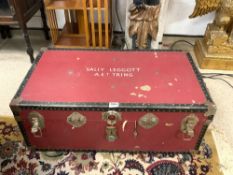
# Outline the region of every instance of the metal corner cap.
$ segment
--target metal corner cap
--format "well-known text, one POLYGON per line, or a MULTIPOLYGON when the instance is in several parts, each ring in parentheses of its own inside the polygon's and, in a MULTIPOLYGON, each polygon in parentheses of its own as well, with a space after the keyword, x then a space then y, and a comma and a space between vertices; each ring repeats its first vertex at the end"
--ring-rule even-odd
POLYGON ((216 113, 217 108, 214 102, 208 101, 204 104, 206 105, 208 110, 206 111, 204 115, 207 117, 210 116, 214 116, 216 113))
POLYGON ((13 113, 19 113, 21 110, 19 105, 21 104, 19 103, 23 101, 22 98, 18 97, 15 98, 13 98, 10 103, 9 105, 12 110, 13 113))
POLYGON ((46 47, 42 47, 40 50, 40 52, 44 52, 48 50, 48 48, 46 47))
POLYGON ((17 98, 13 98, 10 103, 10 106, 18 106, 20 103, 21 102, 23 101, 21 97, 15 97, 17 98))

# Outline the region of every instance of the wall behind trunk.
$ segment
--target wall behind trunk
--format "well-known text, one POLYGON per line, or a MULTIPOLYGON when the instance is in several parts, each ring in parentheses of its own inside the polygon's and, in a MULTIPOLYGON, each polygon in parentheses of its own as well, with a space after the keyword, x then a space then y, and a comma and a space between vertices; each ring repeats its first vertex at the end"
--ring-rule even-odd
POLYGON ((170 0, 167 11, 167 19, 165 23, 165 29, 164 33, 168 34, 189 35, 203 35, 205 31, 206 27, 209 22, 213 21, 214 13, 211 13, 207 15, 193 19, 189 19, 188 17, 192 13, 195 6, 195 0, 170 0))

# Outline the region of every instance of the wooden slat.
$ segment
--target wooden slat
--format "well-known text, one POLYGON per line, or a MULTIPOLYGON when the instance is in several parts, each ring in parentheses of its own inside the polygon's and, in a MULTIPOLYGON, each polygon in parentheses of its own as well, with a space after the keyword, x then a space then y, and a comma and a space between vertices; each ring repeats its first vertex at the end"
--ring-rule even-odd
POLYGON ((51 19, 53 27, 52 29, 54 34, 54 40, 56 43, 58 36, 57 37, 56 27, 56 22, 54 21, 57 21, 54 15, 55 11, 56 10, 52 10, 50 11, 51 19))
POLYGON ((78 34, 85 34, 85 28, 84 25, 85 27, 84 19, 84 15, 83 11, 78 10, 76 11, 77 25, 77 30, 78 34))
POLYGON ((47 10, 46 13, 47 13, 49 24, 48 22, 49 26, 52 40, 52 42, 54 45, 56 41, 53 28, 54 28, 53 25, 52 21, 51 10, 47 10))
POLYGON ((76 29, 79 27, 77 27, 75 22, 77 18, 76 15, 76 10, 69 10, 70 18, 71 32, 74 33, 76 33, 74 32, 78 30, 76 29))
POLYGON ((86 41, 86 47, 89 47, 89 35, 88 22, 87 11, 86 4, 86 0, 82 0, 83 9, 84 17, 84 25, 85 29, 86 41))
POLYGON ((104 14, 105 18, 105 47, 108 48, 109 48, 109 31, 108 26, 109 28, 108 22, 109 24, 108 20, 109 16, 108 1, 109 0, 104 0, 105 16, 104 14))
POLYGON ((102 47, 103 43, 102 45, 102 16, 101 11, 102 13, 101 8, 101 0, 97 0, 98 15, 98 24, 99 38, 99 47, 102 47))
POLYGON ((95 23, 94 18, 94 13, 93 4, 93 0, 88 1, 90 2, 90 7, 91 21, 91 25, 92 37, 91 35, 92 39, 92 43, 93 47, 96 47, 96 43, 95 32, 95 28, 94 21, 95 23))
POLYGON ((53 18, 53 13, 51 12, 54 10, 52 10, 50 11, 49 12, 50 17, 51 29, 52 34, 53 32, 54 45, 56 42, 56 36, 54 28, 55 29, 53 18))
POLYGON ((68 10, 64 10, 64 14, 66 22, 68 22, 66 21, 70 22, 68 10))
POLYGON ((70 20, 69 11, 68 10, 64 10, 64 14, 66 23, 65 25, 66 25, 68 33, 69 32, 71 32, 71 27, 70 20))
POLYGON ((55 10, 50 11, 52 12, 52 20, 54 27, 55 41, 56 42, 58 38, 58 28, 56 15, 55 10))

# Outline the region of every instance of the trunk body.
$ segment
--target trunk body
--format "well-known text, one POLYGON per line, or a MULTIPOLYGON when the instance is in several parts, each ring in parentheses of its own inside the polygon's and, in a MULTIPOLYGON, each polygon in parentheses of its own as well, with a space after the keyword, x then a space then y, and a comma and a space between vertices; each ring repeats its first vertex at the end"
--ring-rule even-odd
POLYGON ((184 152, 193 150, 198 148, 208 126, 214 115, 214 106, 198 71, 195 67, 189 54, 175 51, 102 51, 72 50, 58 50, 51 49, 40 54, 25 79, 11 103, 12 110, 28 145, 40 150, 90 150, 113 151, 149 151, 172 152, 184 152))

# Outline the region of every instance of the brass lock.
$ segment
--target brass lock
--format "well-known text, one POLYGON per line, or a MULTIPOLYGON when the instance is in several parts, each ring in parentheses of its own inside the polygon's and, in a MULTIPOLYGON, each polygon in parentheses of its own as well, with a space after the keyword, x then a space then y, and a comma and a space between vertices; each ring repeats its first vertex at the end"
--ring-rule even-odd
POLYGON ((73 112, 72 114, 67 117, 67 122, 71 125, 73 126, 72 129, 77 128, 79 128, 85 125, 87 121, 86 117, 81 114, 77 112, 73 112))
POLYGON ((159 120, 158 117, 157 117, 152 113, 148 113, 146 114, 140 118, 138 122, 141 127, 145 129, 150 129, 154 127, 154 126, 158 124, 159 120))
POLYGON ((45 126, 44 122, 44 118, 39 112, 33 111, 34 112, 30 112, 28 116, 29 121, 31 124, 31 132, 34 136, 35 137, 42 137, 42 130, 45 126))
POLYGON ((108 112, 104 112, 102 115, 102 119, 107 122, 108 125, 115 125, 119 119, 120 121, 121 119, 121 114, 119 112, 115 111, 106 111, 108 112))
POLYGON ((195 127, 197 124, 199 120, 197 116, 195 114, 191 114, 187 116, 182 120, 181 125, 181 132, 185 134, 191 138, 194 137, 195 133, 194 132, 195 127))
POLYGON ((106 131, 106 140, 110 142, 114 142, 118 138, 117 133, 117 129, 115 125, 116 125, 117 121, 121 120, 121 114, 119 112, 115 111, 107 111, 102 114, 102 119, 107 122, 106 131))

